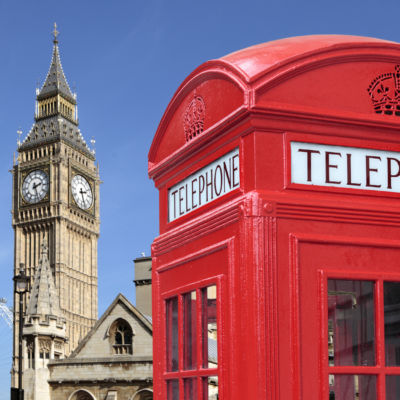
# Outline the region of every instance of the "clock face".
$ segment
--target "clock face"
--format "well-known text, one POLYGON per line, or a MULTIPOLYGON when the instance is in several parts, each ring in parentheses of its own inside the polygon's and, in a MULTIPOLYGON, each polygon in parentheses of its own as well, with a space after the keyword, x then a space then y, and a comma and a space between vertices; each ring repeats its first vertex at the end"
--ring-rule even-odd
POLYGON ((91 188, 87 180, 83 176, 79 175, 75 175, 72 179, 71 184, 71 188, 73 197, 77 205, 82 209, 86 210, 90 208, 93 202, 93 196, 91 188))
POLYGON ((22 189, 22 194, 24 199, 29 203, 36 203, 42 200, 46 195, 48 191, 49 187, 49 179, 47 174, 42 170, 34 170, 28 174, 25 178, 23 182, 22 189))

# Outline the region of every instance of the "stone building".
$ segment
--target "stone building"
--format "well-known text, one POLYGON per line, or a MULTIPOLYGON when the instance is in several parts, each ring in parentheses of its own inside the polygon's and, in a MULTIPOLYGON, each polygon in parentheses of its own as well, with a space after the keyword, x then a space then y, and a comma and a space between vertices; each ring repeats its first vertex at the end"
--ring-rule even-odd
POLYGON ((50 377, 49 381, 52 400, 148 400, 152 399, 152 326, 148 319, 120 293, 88 334, 68 358, 58 360, 54 359, 48 363, 50 377))
POLYGON ((152 290, 151 279, 152 261, 151 257, 142 256, 134 259, 135 271, 135 277, 134 282, 136 290, 136 307, 147 317, 151 318, 152 314, 152 290))
MULTIPOLYGON (((18 146, 18 157, 13 168, 12 209, 12 224, 15 236, 14 263, 14 274, 19 275, 21 263, 33 285, 33 280, 41 260, 41 246, 46 242, 49 266, 59 300, 62 314, 65 319, 67 341, 62 353, 69 355, 81 339, 86 335, 96 322, 98 315, 97 304, 97 245, 99 234, 99 188, 100 180, 94 154, 85 141, 78 126, 78 117, 76 95, 71 92, 61 65, 57 37, 58 33, 55 26, 53 45, 53 52, 49 70, 42 88, 37 90, 35 120, 30 132, 18 146)), ((18 371, 18 320, 19 306, 17 297, 14 297, 14 333, 12 379, 12 386, 17 387, 18 371)), ((29 300, 30 294, 26 293, 23 305, 25 311, 29 300)))
POLYGON ((153 369, 151 309, 147 308, 151 301, 151 279, 149 274, 151 270, 151 258, 143 257, 135 260, 135 278, 140 277, 140 286, 150 290, 139 290, 137 301, 149 315, 144 315, 120 293, 73 352, 64 359, 64 344, 66 340, 66 322, 59 305, 59 300, 49 265, 47 244, 44 239, 41 246, 41 256, 35 275, 29 303, 27 308, 23 330, 23 378, 26 400, 116 400, 120 399, 135 400, 152 400, 153 369))
POLYGON ((24 295, 23 310, 24 317, 22 354, 18 352, 19 312, 18 298, 14 296, 14 312, 13 361, 11 387, 17 387, 18 375, 22 372, 25 400, 148 400, 152 398, 152 345, 151 300, 150 278, 151 259, 142 260, 139 287, 139 302, 143 307, 143 314, 120 294, 97 322, 98 295, 97 290, 97 245, 99 234, 99 174, 95 162, 95 152, 88 147, 79 129, 76 95, 71 92, 61 65, 58 43, 58 33, 55 25, 51 64, 43 86, 37 92, 34 124, 24 140, 18 143, 18 156, 13 167, 12 210, 12 223, 15 235, 14 274, 18 275, 23 268, 30 280, 30 291, 24 295), (20 356, 22 356, 22 371, 17 371, 20 356))
POLYGON ((118 295, 88 334, 67 359, 52 359, 48 364, 48 380, 51 400, 151 400, 153 396, 153 372, 151 308, 151 257, 139 257, 134 260, 135 269, 136 307, 131 304, 122 293, 118 295))

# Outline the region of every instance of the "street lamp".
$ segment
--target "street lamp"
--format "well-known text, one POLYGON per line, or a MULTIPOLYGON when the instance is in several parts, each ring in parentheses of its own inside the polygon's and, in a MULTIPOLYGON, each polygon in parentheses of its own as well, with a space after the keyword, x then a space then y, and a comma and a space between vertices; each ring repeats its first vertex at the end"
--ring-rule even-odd
POLYGON ((23 295, 29 291, 29 277, 26 276, 25 271, 25 267, 24 263, 20 263, 19 274, 13 278, 14 282, 14 290, 19 296, 19 348, 18 371, 18 400, 23 400, 24 396, 24 392, 22 386, 22 343, 23 321, 23 295))

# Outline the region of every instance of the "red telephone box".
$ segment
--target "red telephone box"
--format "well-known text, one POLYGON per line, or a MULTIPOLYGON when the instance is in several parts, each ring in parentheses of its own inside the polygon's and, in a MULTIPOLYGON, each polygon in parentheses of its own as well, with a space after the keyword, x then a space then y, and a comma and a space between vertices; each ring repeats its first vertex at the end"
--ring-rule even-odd
POLYGON ((149 173, 160 193, 160 235, 153 243, 154 397, 158 400, 254 399, 283 400, 399 400, 400 393, 400 44, 375 39, 346 36, 312 36, 285 39, 248 48, 202 65, 186 78, 172 99, 161 121, 149 153, 149 173))

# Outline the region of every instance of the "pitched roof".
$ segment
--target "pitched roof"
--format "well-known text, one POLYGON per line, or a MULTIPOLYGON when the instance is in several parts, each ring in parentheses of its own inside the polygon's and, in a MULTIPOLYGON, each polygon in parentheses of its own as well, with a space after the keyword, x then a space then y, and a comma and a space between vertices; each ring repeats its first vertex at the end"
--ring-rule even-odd
POLYGON ((30 131, 18 149, 19 151, 28 149, 31 147, 35 147, 43 143, 47 143, 57 141, 63 141, 82 152, 91 159, 94 159, 94 152, 90 150, 80 131, 79 127, 59 114, 38 120, 34 123, 30 131))
POLYGON ((52 58, 47 76, 43 85, 37 97, 39 101, 40 100, 57 94, 61 95, 70 101, 75 105, 76 101, 71 91, 66 79, 62 66, 58 47, 58 43, 57 39, 54 39, 53 44, 54 42, 52 58))
POLYGON ((41 247, 41 256, 36 271, 32 289, 26 313, 28 318, 34 315, 48 316, 49 315, 55 316, 59 318, 64 318, 59 304, 59 298, 55 286, 48 258, 48 249, 46 240, 44 238, 41 247))
POLYGON ((78 345, 68 358, 70 359, 76 357, 82 349, 102 324, 115 308, 118 303, 122 304, 142 323, 152 336, 153 329, 152 325, 146 317, 134 306, 130 302, 123 294, 119 293, 111 304, 88 333, 85 337, 78 345))

